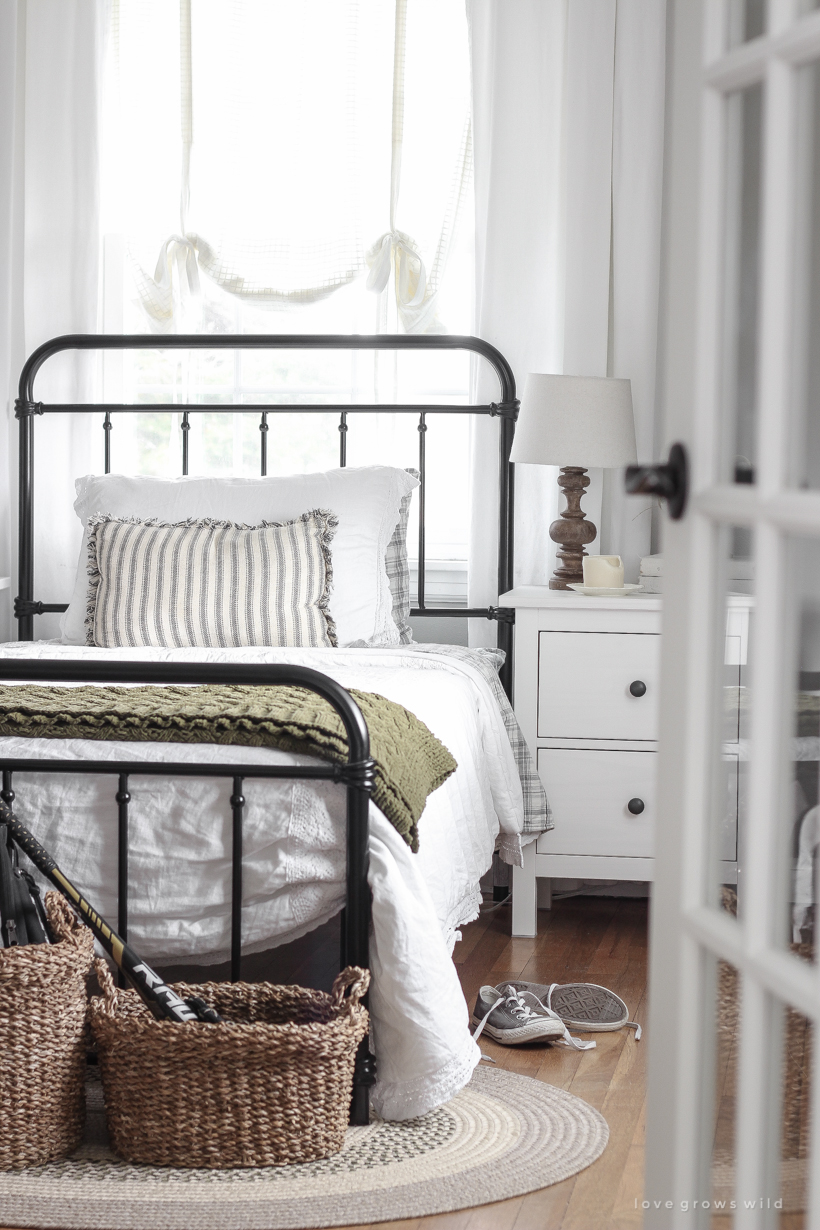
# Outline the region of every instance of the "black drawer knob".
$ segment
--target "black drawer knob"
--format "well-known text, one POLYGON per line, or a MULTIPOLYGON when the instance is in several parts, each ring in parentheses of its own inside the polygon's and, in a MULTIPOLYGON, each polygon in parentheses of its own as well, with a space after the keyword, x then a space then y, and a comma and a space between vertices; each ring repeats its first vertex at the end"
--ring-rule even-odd
POLYGON ((629 812, 634 815, 639 815, 644 811, 645 805, 642 799, 636 797, 629 800, 628 804, 627 804, 629 812))
POLYGON ((637 697, 642 697, 647 692, 646 684, 640 680, 635 680, 630 685, 629 690, 632 696, 637 697))

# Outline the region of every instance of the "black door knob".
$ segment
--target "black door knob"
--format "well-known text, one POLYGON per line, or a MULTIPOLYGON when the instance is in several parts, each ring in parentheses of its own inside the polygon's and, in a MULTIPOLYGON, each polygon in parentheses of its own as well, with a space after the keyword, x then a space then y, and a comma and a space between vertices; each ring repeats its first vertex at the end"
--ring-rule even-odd
POLYGON ((663 464, 645 465, 630 465, 625 470, 625 487, 628 494, 654 495, 667 500, 669 514, 672 519, 679 519, 683 514, 686 505, 688 490, 688 460, 686 451, 682 443, 675 443, 671 447, 667 462, 663 464))
POLYGON ((629 690, 632 696, 637 697, 642 697, 647 692, 646 684, 640 680, 635 680, 630 685, 629 690))
POLYGON ((627 804, 629 812, 634 815, 639 815, 644 811, 645 807, 644 801, 637 797, 629 800, 628 804, 627 804))

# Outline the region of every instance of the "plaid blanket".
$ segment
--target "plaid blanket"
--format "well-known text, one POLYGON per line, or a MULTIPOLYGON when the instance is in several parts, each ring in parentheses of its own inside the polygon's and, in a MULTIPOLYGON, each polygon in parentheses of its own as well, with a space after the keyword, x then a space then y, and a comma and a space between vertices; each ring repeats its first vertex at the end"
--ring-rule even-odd
POLYGON ((524 803, 524 834, 534 834, 553 828, 554 822, 545 791, 535 768, 529 749, 509 700, 501 685, 498 672, 505 659, 503 650, 488 648, 470 648, 458 645, 413 643, 405 648, 418 652, 449 656, 467 662, 480 672, 490 686, 499 706, 517 765, 522 786, 524 803))

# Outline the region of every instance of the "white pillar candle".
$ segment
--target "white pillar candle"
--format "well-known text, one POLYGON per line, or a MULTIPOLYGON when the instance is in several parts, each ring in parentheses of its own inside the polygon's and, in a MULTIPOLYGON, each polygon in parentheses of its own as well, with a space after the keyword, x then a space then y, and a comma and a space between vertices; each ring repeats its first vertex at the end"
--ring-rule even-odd
POLYGON ((582 563, 583 568, 584 585, 589 587, 604 588, 624 588, 624 567, 620 556, 608 555, 584 556, 582 563))

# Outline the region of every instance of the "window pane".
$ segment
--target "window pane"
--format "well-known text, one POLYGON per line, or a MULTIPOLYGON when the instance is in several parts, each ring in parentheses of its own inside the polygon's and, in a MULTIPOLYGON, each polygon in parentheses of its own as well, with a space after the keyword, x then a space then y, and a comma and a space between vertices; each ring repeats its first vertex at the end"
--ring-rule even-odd
POLYGON ((782 816, 778 832, 778 884, 781 902, 778 913, 778 931, 773 940, 779 947, 786 948, 802 960, 813 961, 817 909, 818 877, 818 853, 820 849, 820 612, 820 540, 794 539, 789 546, 789 591, 793 596, 789 634, 794 646, 793 692, 788 698, 791 726, 785 759, 782 816))
MULTIPOLYGON (((736 1199, 735 1171, 736 1151, 735 1131, 739 1034, 739 977, 737 969, 726 961, 709 962, 715 993, 715 1030, 712 1080, 714 1090, 713 1131, 711 1155, 711 1223, 713 1230, 732 1224, 726 1213, 736 1199)), ((735 890, 726 891, 723 908, 736 915, 735 890)))
POLYGON ((756 84, 727 98, 726 201, 724 236, 724 273, 722 383, 723 461, 724 479, 745 482, 753 481, 756 445, 757 391, 757 349, 761 182, 761 128, 763 87, 756 84))
POLYGON ((782 1123, 779 1197, 781 1213, 781 1225, 788 1226, 790 1230, 800 1230, 806 1224, 802 1215, 807 1207, 810 1143, 813 1126, 811 1119, 811 1089, 813 1078, 813 1039, 815 1027, 806 1017, 787 1005, 782 1024, 783 1033, 782 1054, 782 1123))
POLYGON ((720 531, 723 598, 717 631, 718 683, 714 721, 709 866, 710 901, 715 908, 725 908, 727 890, 733 894, 742 870, 742 842, 748 794, 748 780, 750 765, 750 729, 752 704, 751 673, 753 646, 754 582, 754 546, 752 532, 744 527, 725 527, 720 531))
MULTIPOLYGON (((743 1030, 742 981, 738 970, 726 961, 711 962, 715 988, 715 1041, 711 1079, 714 1090, 713 1135, 711 1153, 711 1230, 726 1230, 736 1223, 732 1215, 732 1201, 737 1209, 763 1208, 769 1215, 764 1224, 781 1226, 784 1230, 802 1230, 807 1196, 810 1140, 813 1025, 789 1006, 773 1001, 769 1025, 770 1041, 769 1053, 779 1056, 779 1073, 773 1084, 773 1105, 768 1108, 769 1122, 779 1125, 771 1130, 773 1148, 778 1148, 779 1164, 772 1167, 772 1179, 763 1179, 755 1191, 740 1191, 737 1186, 736 1169, 737 1152, 739 1067, 743 1030)), ((733 913, 736 906, 728 892, 725 907, 733 913)), ((766 1074, 758 1074, 762 1084, 766 1074)))
MULTIPOLYGON (((396 6, 377 0, 324 0, 311 7, 253 0, 234 7, 226 24, 223 5, 205 0, 192 8, 192 132, 189 194, 183 192, 181 41, 178 9, 155 0, 120 0, 107 50, 102 163, 104 230, 112 241, 106 245, 106 331, 142 333, 162 329, 210 333, 374 334, 413 331, 470 333, 472 308, 473 216, 469 156, 469 48, 464 0, 415 0, 408 10, 404 44, 400 189, 393 219, 391 191, 396 6), (395 270, 382 293, 368 291, 365 253, 394 224, 417 245, 432 293, 426 316, 407 320, 396 304, 395 270), (198 291, 162 245, 180 231, 180 197, 188 232, 201 256, 198 291), (144 68, 154 37, 162 44, 161 78, 146 102, 144 68), (162 286, 153 284, 161 252, 162 286), (291 298, 266 295, 272 286, 291 298)), ((107 400, 179 404, 468 403, 471 359, 458 353, 408 354, 300 351, 128 352, 106 388, 107 400)), ((470 418, 437 416, 427 421, 427 529, 428 597, 465 604, 470 418)), ((190 474, 259 474, 259 416, 215 411, 191 413, 188 438, 190 474)), ((181 474, 181 415, 160 412, 115 417, 111 441, 114 471, 172 476, 181 474)), ((340 462, 339 414, 270 414, 267 473, 274 475, 331 468, 340 462)), ((360 415, 347 419, 347 464, 419 465, 416 416, 360 415)), ((412 510, 409 537, 414 567, 417 513, 412 510)))

